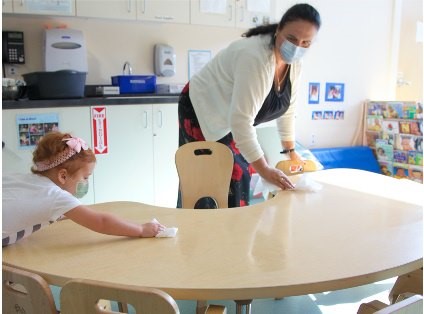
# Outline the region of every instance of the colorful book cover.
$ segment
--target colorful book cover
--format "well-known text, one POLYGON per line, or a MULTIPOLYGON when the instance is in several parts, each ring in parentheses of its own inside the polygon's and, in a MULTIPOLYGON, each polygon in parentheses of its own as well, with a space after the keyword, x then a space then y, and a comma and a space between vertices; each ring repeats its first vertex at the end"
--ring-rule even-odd
POLYGON ((375 148, 376 138, 377 140, 380 136, 380 133, 378 132, 367 131, 366 134, 366 141, 368 146, 373 148, 374 146, 375 148))
POLYGON ((423 105, 420 103, 416 103, 416 106, 415 119, 423 119, 423 105))
POLYGON ((384 175, 391 176, 393 175, 393 164, 392 162, 380 161, 379 160, 379 164, 381 171, 384 175))
POLYGON ((422 167, 412 166, 410 166, 409 169, 409 179, 410 179, 416 182, 423 183, 423 171, 422 167))
POLYGON ((394 163, 393 168, 394 177, 397 178, 401 179, 402 178, 408 178, 409 176, 408 165, 403 165, 395 164, 394 163))
POLYGON ((393 162, 399 163, 406 164, 408 160, 408 156, 407 152, 398 150, 394 150, 393 153, 393 162))
POLYGON ((369 102, 367 108, 367 115, 382 115, 382 113, 381 104, 377 102, 369 102))
POLYGON ((382 141, 376 141, 376 151, 377 159, 380 161, 393 161, 393 146, 386 143, 382 141))
POLYGON ((397 136, 393 133, 388 133, 382 132, 381 137, 381 141, 382 139, 385 143, 395 146, 395 136, 397 136))
POLYGON ((404 151, 416 150, 414 137, 410 135, 408 135, 400 134, 399 139, 398 148, 404 151))
POLYGON ((367 130, 372 131, 380 131, 382 130, 382 126, 383 118, 382 116, 368 116, 367 119, 367 130))
POLYGON ((399 133, 399 122, 395 120, 383 120, 382 124, 382 128, 384 132, 391 133, 399 133))
POLYGON ((406 134, 410 134, 410 122, 408 121, 400 121, 399 124, 400 133, 406 134))
POLYGON ((416 115, 416 104, 412 102, 406 102, 404 103, 403 104, 403 111, 402 118, 405 119, 414 119, 416 115))
POLYGON ((415 136, 414 142, 414 146, 415 150, 422 153, 423 151, 423 137, 421 136, 417 136, 416 138, 415 136))
POLYGON ((403 103, 387 103, 386 111, 385 109, 383 112, 384 119, 385 118, 390 119, 401 119, 403 116, 403 103))
POLYGON ((422 130, 422 122, 415 121, 411 121, 409 126, 410 134, 417 135, 423 135, 422 130))

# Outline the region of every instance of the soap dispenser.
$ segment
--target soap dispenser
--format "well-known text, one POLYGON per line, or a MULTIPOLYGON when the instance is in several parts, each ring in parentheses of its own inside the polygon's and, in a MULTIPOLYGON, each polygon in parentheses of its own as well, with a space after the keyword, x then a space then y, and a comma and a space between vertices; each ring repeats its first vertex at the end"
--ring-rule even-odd
POLYGON ((162 76, 169 77, 175 75, 176 71, 176 55, 174 51, 174 48, 168 45, 164 44, 156 44, 154 48, 154 56, 155 74, 158 76, 162 76))

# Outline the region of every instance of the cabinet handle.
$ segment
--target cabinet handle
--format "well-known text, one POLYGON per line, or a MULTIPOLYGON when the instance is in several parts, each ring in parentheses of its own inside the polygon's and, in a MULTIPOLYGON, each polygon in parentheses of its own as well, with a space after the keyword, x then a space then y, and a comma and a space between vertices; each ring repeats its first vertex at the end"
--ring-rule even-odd
POLYGON ((141 10, 142 14, 145 14, 146 0, 143 0, 142 3, 141 9, 142 8, 141 10))
POLYGON ((146 111, 144 111, 144 128, 148 128, 148 112, 146 111))
POLYGON ((131 1, 133 0, 128 0, 127 3, 127 8, 129 14, 131 11, 131 1))
POLYGON ((24 0, 21 0, 20 3, 21 6, 24 6, 24 0))
POLYGON ((163 124, 163 115, 161 110, 158 110, 158 127, 161 128, 162 128, 163 124))
POLYGON ((229 12, 230 10, 229 21, 233 20, 232 19, 232 14, 233 10, 232 5, 229 5, 229 10, 230 8, 229 12))

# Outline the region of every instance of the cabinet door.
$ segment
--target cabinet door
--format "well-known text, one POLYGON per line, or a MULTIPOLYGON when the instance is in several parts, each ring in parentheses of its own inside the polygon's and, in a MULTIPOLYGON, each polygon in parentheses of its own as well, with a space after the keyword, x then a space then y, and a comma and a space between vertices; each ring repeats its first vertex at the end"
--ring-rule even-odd
MULTIPOLYGON (((25 147, 20 146, 20 134, 18 129, 17 120, 17 115, 25 115, 29 117, 32 115, 47 114, 58 114, 59 131, 63 132, 67 132, 82 138, 91 146, 91 133, 90 112, 88 107, 72 108, 52 108, 30 109, 2 110, 2 140, 5 146, 2 150, 2 169, 3 173, 29 173, 32 165, 32 153, 35 146, 25 147)), ((90 188, 88 193, 82 200, 83 203, 90 204, 94 203, 93 176, 89 179, 90 188)))
POLYGON ((76 0, 76 15, 82 17, 89 17, 108 18, 117 19, 136 20, 136 0, 109 0, 105 1, 91 0, 76 0))
POLYGON ((191 0, 190 4, 191 24, 212 25, 216 26, 220 26, 235 27, 235 0, 221 0, 217 1, 195 0, 191 0))
POLYGON ((71 16, 75 16, 75 0, 13 0, 13 13, 31 14, 50 15, 71 16))
POLYGON ((178 147, 178 104, 157 104, 153 105, 153 124, 154 158, 154 176, 155 198, 155 205, 167 207, 176 207, 179 180, 175 164, 175 153, 178 147))
POLYGON ((190 5, 189 0, 137 0, 137 19, 142 20, 173 23, 189 23, 190 5))
POLYGON ((146 203, 150 204, 154 204, 153 165, 152 109, 152 105, 115 105, 106 107, 108 146, 108 153, 103 155, 97 155, 97 163, 94 173, 94 180, 95 202, 122 201, 133 201, 146 203))
POLYGON ((250 28, 266 24, 275 23, 277 19, 275 15, 276 9, 276 0, 264 0, 260 1, 244 0, 236 0, 236 27, 243 28, 250 28))
POLYGON ((2 0, 2 13, 12 13, 13 11, 13 3, 12 5, 13 1, 11 0, 2 0))

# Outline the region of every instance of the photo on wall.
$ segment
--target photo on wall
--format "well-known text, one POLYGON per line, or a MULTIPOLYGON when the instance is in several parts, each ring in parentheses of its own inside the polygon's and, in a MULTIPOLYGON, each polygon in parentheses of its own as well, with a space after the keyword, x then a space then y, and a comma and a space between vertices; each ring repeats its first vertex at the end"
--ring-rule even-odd
POLYGON ((309 94, 308 103, 311 104, 317 104, 319 103, 320 89, 320 83, 310 82, 309 85, 309 94))
POLYGON ((322 120, 323 116, 323 115, 322 111, 312 111, 312 120, 322 120))
POLYGON ((325 94, 325 101, 338 102, 342 102, 344 99, 344 83, 326 83, 325 94))

